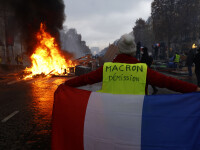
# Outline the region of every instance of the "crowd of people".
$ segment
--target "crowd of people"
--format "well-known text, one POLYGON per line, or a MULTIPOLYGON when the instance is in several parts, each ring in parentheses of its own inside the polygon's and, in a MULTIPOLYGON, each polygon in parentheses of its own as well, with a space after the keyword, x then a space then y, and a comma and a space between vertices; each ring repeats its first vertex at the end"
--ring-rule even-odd
MULTIPOLYGON (((178 69, 182 67, 181 60, 181 56, 185 56, 186 58, 185 62, 185 66, 187 66, 188 71, 188 75, 190 79, 193 75, 193 65, 195 69, 194 70, 196 77, 197 81, 197 85, 200 86, 200 47, 198 48, 196 48, 198 47, 190 49, 188 52, 184 52, 186 53, 182 55, 177 51, 175 51, 175 54, 170 58, 168 63, 168 67, 173 68, 178 70, 178 69)), ((160 44, 158 43, 154 44, 152 47, 153 51, 153 55, 151 56, 149 56, 148 48, 146 47, 142 47, 142 43, 138 41, 137 46, 136 58, 142 62, 147 63, 148 66, 150 67, 153 61, 153 59, 155 60, 159 59, 159 52, 158 52, 160 48, 160 44)), ((153 90, 157 92, 152 92, 154 93, 158 92, 156 91, 158 90, 153 90)), ((155 89, 154 87, 153 89, 155 89)))
MULTIPOLYGON (((142 137, 146 139, 155 133, 157 135, 154 139, 159 142, 154 144, 153 148, 151 143, 144 144, 145 148, 156 149, 162 149, 164 144, 164 149, 168 148, 168 149, 180 147, 181 150, 184 147, 191 149, 198 145, 199 132, 195 132, 200 129, 195 127, 198 121, 198 100, 199 93, 193 93, 192 96, 190 92, 200 92, 200 86, 171 77, 158 72, 150 68, 153 62, 153 57, 149 55, 147 47, 140 47, 140 51, 138 52, 139 44, 135 45, 134 38, 129 34, 125 34, 120 39, 117 44, 119 54, 114 59, 112 62, 105 62, 103 66, 91 72, 76 77, 66 81, 57 89, 54 95, 53 128, 53 142, 54 147, 62 145, 67 147, 74 147, 70 140, 77 142, 80 138, 82 142, 82 131, 91 131, 84 135, 89 137, 87 143, 95 141, 99 145, 98 149, 107 149, 105 147, 114 149, 116 141, 120 143, 120 148, 132 148, 130 142, 125 141, 131 136, 129 130, 134 129, 135 132, 138 128, 141 129, 141 119, 138 117, 142 117, 144 126, 142 131, 147 131, 148 133, 142 137), (183 93, 190 93, 190 94, 181 95, 181 94, 174 95, 164 98, 167 95, 157 96, 144 96, 150 100, 145 99, 143 95, 148 95, 148 85, 151 85, 154 90, 152 94, 156 94, 158 88, 166 88, 173 91, 183 93), (75 91, 78 89, 70 88, 68 87, 77 87, 94 84, 100 82, 101 84, 101 90, 91 92, 83 90, 75 91), (68 133, 66 129, 77 129, 77 124, 83 126, 85 120, 88 121, 84 130, 80 130, 80 137, 77 133, 75 137, 73 132, 68 133), (106 128, 105 133, 105 142, 101 140, 95 140, 96 136, 92 133, 97 133, 101 127, 106 128), (175 140, 170 139, 181 125, 181 129, 177 133, 179 134, 175 140), (125 136, 123 146, 119 141, 122 139, 119 134, 125 136), (86 113, 91 113, 90 117, 85 117, 86 113), (137 128, 133 128, 132 124, 136 124, 137 128), (63 118, 70 118, 66 121, 63 121, 63 118), (153 126, 154 128, 153 132, 149 132, 153 126), (170 140, 166 142, 165 142, 168 136, 170 140), (159 130, 157 125, 160 121, 159 130), (117 130, 112 130, 113 126, 117 130), (178 141, 183 141, 184 145, 178 141), (163 139, 158 140, 157 136, 158 137, 163 139), (107 144, 107 138, 110 145, 107 144), (194 96, 194 100, 190 99, 194 96), (78 122, 76 118, 82 118, 78 120, 78 122), (198 136, 192 137, 194 134, 198 136), (110 137, 114 139, 110 141, 110 137), (192 140, 188 140, 191 136, 192 140), (97 128, 90 128, 94 126, 97 128), (184 134, 188 132, 190 134, 184 134), (65 141, 68 143, 65 145, 65 141)), ((138 135, 136 132, 130 140, 134 142, 133 146, 137 148, 140 146, 135 145, 138 135)), ((200 60, 200 48, 198 53, 194 58, 194 63, 200 60)), ((94 147, 92 142, 91 146, 94 147)))
MULTIPOLYGON (((142 62, 147 64, 147 70, 145 71, 144 72, 142 76, 146 77, 146 81, 141 83, 142 84, 146 83, 145 93, 148 94, 148 86, 149 84, 153 87, 154 91, 152 94, 156 94, 157 90, 158 89, 154 87, 165 88, 178 92, 183 93, 185 93, 199 91, 200 91, 199 84, 198 86, 191 83, 185 82, 172 77, 167 76, 160 73, 151 69, 150 67, 153 61, 153 60, 148 54, 148 49, 144 47, 145 48, 142 48, 143 53, 141 58, 139 51, 138 53, 138 50, 139 46, 142 46, 137 43, 137 47, 132 36, 128 34, 126 34, 121 37, 117 45, 118 47, 119 53, 116 57, 112 62, 115 63, 136 64, 138 64, 142 62), (146 75, 145 74, 146 71, 146 75)), ((109 72, 103 73, 105 69, 103 69, 103 66, 92 72, 82 75, 66 81, 64 84, 67 86, 77 87, 79 86, 83 86, 88 84, 92 84, 103 81, 103 86, 105 82, 108 82, 106 78, 105 78, 103 74, 107 74, 109 72)), ((109 85, 109 87, 115 89, 115 87, 111 87, 114 85, 109 85)), ((199 52, 199 56, 200 58, 200 54, 199 52)), ((125 87, 128 88, 130 87, 125 87)), ((134 90, 136 89, 131 89, 134 90)))

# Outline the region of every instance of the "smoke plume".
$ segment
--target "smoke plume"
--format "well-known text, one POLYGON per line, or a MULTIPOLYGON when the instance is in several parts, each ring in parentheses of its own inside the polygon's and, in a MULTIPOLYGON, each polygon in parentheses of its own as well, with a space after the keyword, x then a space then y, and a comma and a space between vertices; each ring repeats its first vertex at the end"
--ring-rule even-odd
POLYGON ((29 54, 32 54, 36 41, 36 37, 35 35, 39 29, 40 27, 41 22, 45 23, 48 32, 55 37, 56 37, 57 42, 59 43, 59 34, 58 30, 63 28, 63 22, 65 18, 64 9, 65 8, 63 0, 5 0, 0 0, 0 5, 3 6, 4 10, 13 13, 15 20, 16 24, 15 25, 20 32, 24 43, 26 44, 26 48, 29 54))

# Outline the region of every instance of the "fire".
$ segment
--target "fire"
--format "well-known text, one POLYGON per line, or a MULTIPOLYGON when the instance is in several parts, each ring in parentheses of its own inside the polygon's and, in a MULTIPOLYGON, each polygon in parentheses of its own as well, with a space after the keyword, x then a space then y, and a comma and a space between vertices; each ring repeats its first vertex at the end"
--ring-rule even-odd
POLYGON ((54 74, 56 75, 63 74, 64 70, 65 69, 69 69, 69 67, 73 67, 76 65, 74 64, 73 64, 71 60, 66 61, 64 57, 59 53, 59 49, 58 44, 56 44, 55 38, 45 31, 45 25, 41 23, 40 27, 40 31, 37 34, 37 39, 38 43, 37 44, 34 52, 31 57, 32 65, 30 68, 26 68, 25 70, 26 72, 30 72, 32 73, 24 78, 25 79, 30 78, 38 74, 43 74, 47 76, 50 75, 54 74))

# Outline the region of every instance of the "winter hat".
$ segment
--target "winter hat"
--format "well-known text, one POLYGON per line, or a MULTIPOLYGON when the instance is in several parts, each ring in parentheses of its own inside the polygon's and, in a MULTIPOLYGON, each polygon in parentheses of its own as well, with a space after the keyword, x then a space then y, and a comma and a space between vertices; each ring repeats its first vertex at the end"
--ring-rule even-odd
POLYGON ((128 54, 134 54, 136 52, 136 48, 133 36, 129 35, 130 34, 126 34, 122 36, 121 37, 118 42, 117 46, 118 46, 119 53, 128 54))

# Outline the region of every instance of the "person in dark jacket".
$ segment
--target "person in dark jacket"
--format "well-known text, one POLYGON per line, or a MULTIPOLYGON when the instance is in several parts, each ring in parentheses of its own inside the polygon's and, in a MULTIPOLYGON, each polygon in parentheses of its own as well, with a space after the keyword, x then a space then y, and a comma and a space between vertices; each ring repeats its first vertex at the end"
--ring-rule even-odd
MULTIPOLYGON (((143 63, 146 63, 149 68, 150 68, 153 62, 153 57, 149 56, 148 52, 148 48, 147 47, 143 47, 142 50, 143 53, 140 61, 143 63)), ((152 95, 155 95, 158 91, 158 90, 155 86, 151 85, 152 89, 153 87, 153 91, 152 95)))
POLYGON ((147 47, 143 47, 142 50, 143 53, 140 61, 143 63, 146 63, 149 68, 153 62, 153 58, 150 56, 149 56, 148 52, 148 48, 147 47))
POLYGON ((197 85, 200 86, 200 48, 198 49, 197 50, 198 53, 195 55, 194 60, 195 68, 195 72, 197 79, 197 85))
POLYGON ((192 77, 192 66, 194 59, 194 54, 193 49, 190 49, 190 50, 187 55, 186 64, 188 68, 188 72, 190 77, 192 77))
POLYGON ((137 47, 136 53, 136 57, 139 61, 140 59, 140 52, 141 46, 141 42, 140 41, 138 42, 136 47, 137 47))
POLYGON ((154 50, 154 59, 157 60, 158 58, 159 46, 158 42, 157 44, 156 44, 153 46, 154 50))

